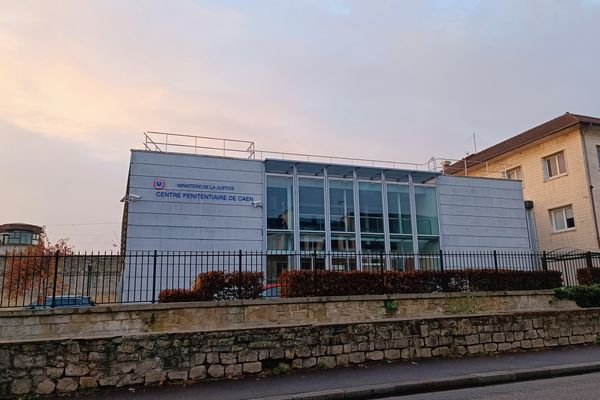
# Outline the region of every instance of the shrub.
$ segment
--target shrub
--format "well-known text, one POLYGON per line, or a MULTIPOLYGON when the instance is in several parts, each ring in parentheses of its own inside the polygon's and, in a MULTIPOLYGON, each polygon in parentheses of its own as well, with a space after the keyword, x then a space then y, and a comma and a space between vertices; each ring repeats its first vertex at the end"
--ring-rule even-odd
POLYGON ((166 289, 161 291, 160 291, 158 300, 160 304, 161 303, 186 302, 200 301, 198 293, 192 290, 186 289, 166 289))
POLYGON ((592 285, 586 285, 562 288, 555 291, 555 296, 560 299, 574 300, 579 307, 600 307, 600 284, 594 284, 592 285))
POLYGON ((394 271, 380 272, 358 271, 349 272, 327 271, 288 271, 283 273, 281 277, 281 297, 327 296, 378 294, 486 291, 554 289, 562 285, 562 274, 557 271, 525 271, 482 269, 477 270, 443 271, 422 271, 400 272, 394 271))
POLYGON ((600 284, 600 268, 582 268, 577 270, 577 280, 580 285, 585 285, 600 284))
POLYGON ((263 289, 263 274, 254 272, 231 273, 217 272, 200 273, 193 282, 191 289, 170 289, 162 290, 159 295, 159 302, 163 303, 174 302, 204 301, 239 299, 252 299, 259 298, 260 294, 263 289), (241 293, 237 289, 241 287, 241 293))

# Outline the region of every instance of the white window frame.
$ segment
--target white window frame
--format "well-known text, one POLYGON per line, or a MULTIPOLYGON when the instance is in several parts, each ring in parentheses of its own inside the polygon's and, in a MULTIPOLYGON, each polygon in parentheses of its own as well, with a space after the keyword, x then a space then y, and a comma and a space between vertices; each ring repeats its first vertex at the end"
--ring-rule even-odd
POLYGON ((567 169, 566 156, 564 150, 557 152, 543 158, 542 160, 545 180, 550 180, 567 174, 567 169), (557 174, 550 176, 550 172, 548 166, 548 161, 553 159, 557 172, 557 174), (560 154, 563 157, 564 171, 560 171, 560 164, 558 161, 560 154))
POLYGON ((574 230, 576 229, 576 224, 575 222, 573 209, 572 205, 568 205, 562 207, 551 209, 549 210, 550 216, 551 221, 554 232, 562 232, 574 230), (560 229, 557 228, 556 219, 556 212, 560 212, 561 217, 564 228, 560 229), (568 228, 567 218, 567 210, 570 210, 573 220, 573 226, 568 228))
POLYGON ((518 180, 523 181, 523 171, 520 165, 506 170, 505 173, 505 178, 509 180, 518 180), (520 178, 518 179, 512 179, 509 174, 516 171, 520 171, 519 176, 520 174, 520 178))

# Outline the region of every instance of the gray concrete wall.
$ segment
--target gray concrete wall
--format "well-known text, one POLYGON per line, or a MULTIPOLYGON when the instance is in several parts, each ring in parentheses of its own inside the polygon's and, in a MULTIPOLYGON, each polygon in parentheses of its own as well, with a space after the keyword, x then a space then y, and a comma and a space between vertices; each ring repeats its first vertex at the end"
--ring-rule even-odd
POLYGON ((263 247, 263 209, 252 206, 252 201, 263 201, 264 167, 262 161, 182 154, 139 151, 131 151, 131 161, 129 194, 141 195, 142 199, 129 203, 126 250, 131 251, 165 250, 170 251, 213 251, 247 250, 260 251, 263 247), (164 188, 158 191, 154 186, 155 179, 164 179, 164 188), (221 199, 214 199, 209 196, 226 196, 221 199), (183 187, 177 185, 201 185, 183 187))
POLYGON ((502 252, 530 251, 529 235, 522 191, 522 185, 520 181, 454 176, 438 176, 438 191, 440 230, 444 251, 478 251, 487 252, 495 250, 502 252))

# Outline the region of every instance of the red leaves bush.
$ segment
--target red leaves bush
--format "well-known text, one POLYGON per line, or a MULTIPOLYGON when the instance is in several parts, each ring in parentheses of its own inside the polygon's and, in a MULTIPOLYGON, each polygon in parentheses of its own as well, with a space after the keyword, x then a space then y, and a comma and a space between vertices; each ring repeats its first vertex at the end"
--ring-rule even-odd
POLYGON ((243 299, 255 299, 260 297, 260 294, 263 289, 263 274, 254 272, 231 273, 217 272, 200 273, 196 278, 191 289, 167 289, 160 292, 158 299, 160 303, 181 302, 207 301, 220 300, 243 299))
POLYGON ((326 271, 292 271, 284 272, 281 277, 281 297, 364 295, 369 294, 431 293, 440 292, 493 291, 526 290, 553 289, 562 286, 562 274, 557 271, 525 271, 482 269, 475 270, 448 271, 376 272, 358 271, 348 272, 326 271))
POLYGON ((587 285, 596 284, 600 283, 600 268, 582 268, 577 270, 577 280, 580 285, 587 285))

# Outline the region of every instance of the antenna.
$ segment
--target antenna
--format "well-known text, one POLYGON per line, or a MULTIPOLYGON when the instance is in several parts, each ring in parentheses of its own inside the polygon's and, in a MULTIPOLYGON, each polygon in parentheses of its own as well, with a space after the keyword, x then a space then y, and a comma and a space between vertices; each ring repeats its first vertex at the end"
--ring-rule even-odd
POLYGON ((477 153, 477 149, 476 136, 475 132, 473 132, 473 139, 474 149, 474 153, 477 153))

